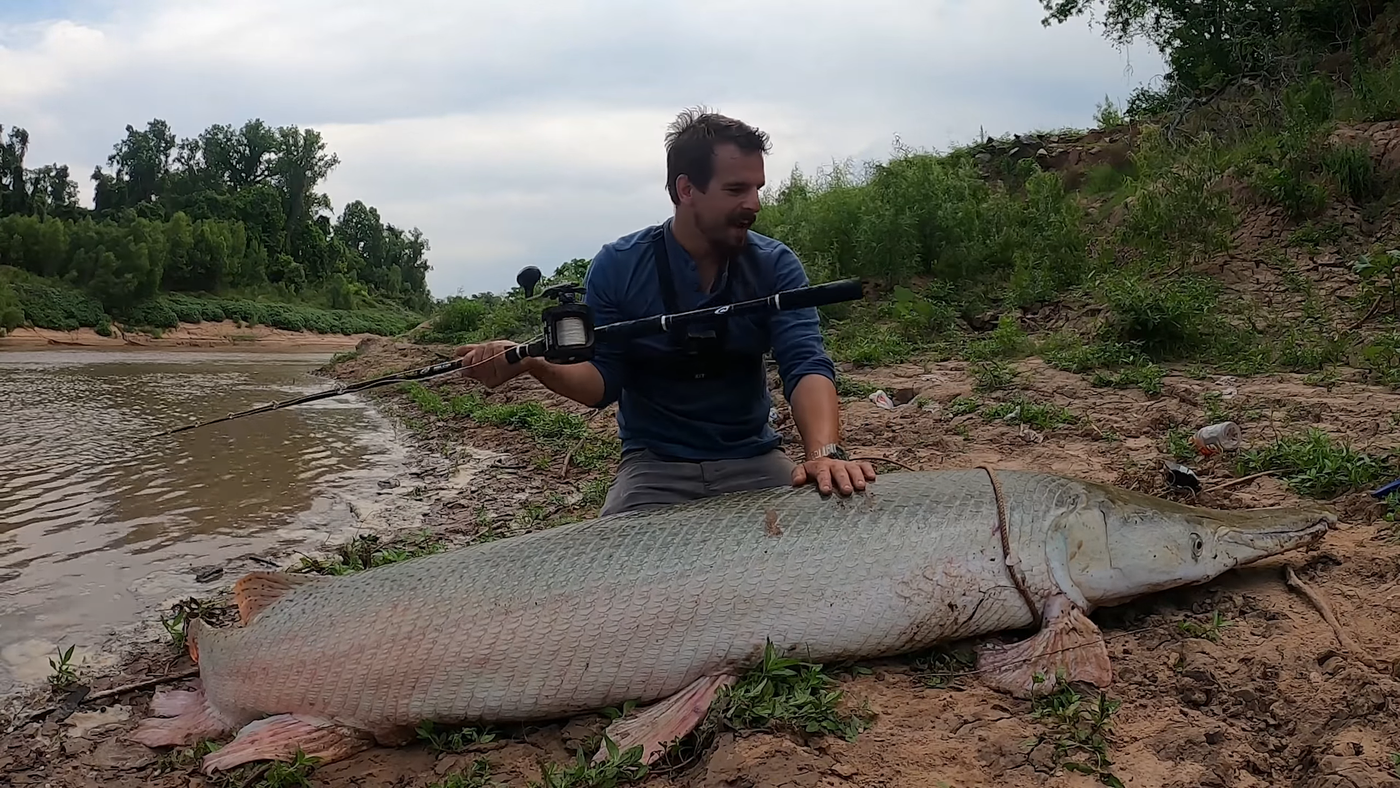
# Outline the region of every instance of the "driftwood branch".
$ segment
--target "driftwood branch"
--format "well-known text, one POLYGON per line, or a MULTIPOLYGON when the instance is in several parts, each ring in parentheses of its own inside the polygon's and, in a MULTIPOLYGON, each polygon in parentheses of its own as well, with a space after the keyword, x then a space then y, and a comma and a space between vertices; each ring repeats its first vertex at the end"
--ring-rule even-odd
MULTIPOLYGON (((199 672, 199 667, 193 667, 185 670, 129 684, 90 694, 85 697, 82 703, 100 700, 150 688, 166 683, 197 676, 199 672)), ((40 709, 29 714, 26 720, 31 721, 44 717, 58 709, 60 705, 52 705, 40 709)))
POLYGON ((1285 569, 1285 577, 1287 585, 1304 596, 1310 601, 1333 631, 1341 646, 1362 664, 1378 671, 1389 673, 1387 668, 1366 654, 1350 637, 1343 629, 1327 601, 1307 585, 1297 576, 1291 566, 1285 569))

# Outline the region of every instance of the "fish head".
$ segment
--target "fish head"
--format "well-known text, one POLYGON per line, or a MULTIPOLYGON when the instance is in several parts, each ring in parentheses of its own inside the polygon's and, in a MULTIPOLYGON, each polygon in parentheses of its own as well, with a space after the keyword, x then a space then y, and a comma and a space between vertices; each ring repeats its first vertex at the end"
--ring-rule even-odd
POLYGON ((1274 507, 1243 510, 1220 510, 1183 504, 1117 487, 1090 485, 1080 505, 1067 514, 1061 547, 1064 551, 1062 584, 1067 581, 1084 601, 1095 607, 1114 604, 1159 591, 1209 582, 1227 571, 1318 542, 1337 521, 1336 514, 1322 507, 1274 507))

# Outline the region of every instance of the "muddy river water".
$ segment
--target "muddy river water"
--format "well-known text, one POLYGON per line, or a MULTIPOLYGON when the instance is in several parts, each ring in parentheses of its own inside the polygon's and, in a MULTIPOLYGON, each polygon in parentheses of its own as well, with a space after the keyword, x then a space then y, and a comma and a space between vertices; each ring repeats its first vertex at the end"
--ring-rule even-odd
POLYGON ((403 471, 408 457, 393 424, 357 397, 340 397, 157 438, 159 431, 326 387, 329 382, 309 374, 330 355, 211 350, 0 350, 0 695, 43 681, 59 648, 76 644, 75 655, 101 662, 104 640, 135 622, 157 621, 162 610, 184 596, 206 594, 250 568, 248 556, 320 547, 355 532, 355 499, 374 494, 379 482, 403 471), (208 582, 212 567, 231 568, 218 582, 208 582))

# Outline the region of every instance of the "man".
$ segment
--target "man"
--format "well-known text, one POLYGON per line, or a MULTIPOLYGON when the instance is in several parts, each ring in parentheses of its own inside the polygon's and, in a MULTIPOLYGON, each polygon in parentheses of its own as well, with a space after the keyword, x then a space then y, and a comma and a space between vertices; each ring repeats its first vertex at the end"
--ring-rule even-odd
MULTIPOLYGON (((821 492, 849 495, 876 478, 870 463, 849 461, 840 446, 839 399, 834 385, 835 367, 824 349, 815 308, 746 317, 732 317, 667 335, 641 338, 624 345, 597 343, 593 362, 557 366, 533 357, 510 366, 502 354, 514 343, 498 341, 458 349, 468 365, 465 373, 492 388, 526 371, 559 395, 598 409, 616 402, 623 457, 601 512, 605 515, 736 491, 815 482, 821 492), (781 438, 768 422, 771 403, 763 354, 771 349, 805 450, 804 462, 796 465, 779 448, 781 438)), ((760 208, 767 134, 731 118, 700 111, 685 111, 673 123, 667 136, 667 188, 675 208, 673 218, 605 245, 594 258, 584 283, 597 325, 748 300, 809 284, 801 263, 787 245, 749 230, 760 208)))

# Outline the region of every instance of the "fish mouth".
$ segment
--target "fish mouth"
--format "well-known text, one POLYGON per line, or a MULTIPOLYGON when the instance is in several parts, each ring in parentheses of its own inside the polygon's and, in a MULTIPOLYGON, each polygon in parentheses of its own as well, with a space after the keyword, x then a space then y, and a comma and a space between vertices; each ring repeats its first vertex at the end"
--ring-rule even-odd
POLYGON ((1304 521, 1295 524, 1264 528, 1239 530, 1231 528, 1223 531, 1218 537, 1221 542, 1244 548, 1250 554, 1240 558, 1238 565, 1247 565, 1284 552, 1313 544, 1321 540, 1338 522, 1337 516, 1330 512, 1321 512, 1304 521))

